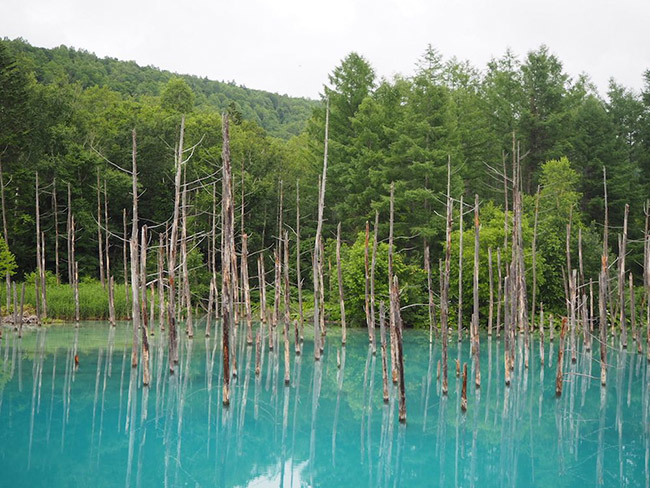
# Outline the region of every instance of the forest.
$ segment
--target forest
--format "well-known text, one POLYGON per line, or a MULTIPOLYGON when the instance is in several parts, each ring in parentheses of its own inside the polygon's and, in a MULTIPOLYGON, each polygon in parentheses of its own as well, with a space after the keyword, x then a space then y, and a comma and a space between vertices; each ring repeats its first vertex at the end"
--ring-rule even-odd
MULTIPOLYGON (((650 183, 650 71, 645 72, 641 94, 611 80, 604 98, 585 74, 574 79, 564 71, 562 63, 545 45, 522 56, 509 51, 480 68, 455 58, 445 59, 429 45, 410 74, 380 80, 365 57, 351 52, 330 72, 318 101, 292 98, 106 58, 70 48, 40 49, 22 40, 0 40, 0 186, 4 243, 0 252, 0 271, 26 283, 33 305, 39 260, 51 297, 74 281, 70 244, 70 215, 74 215, 74 252, 80 283, 95 291, 114 275, 115 283, 128 284, 127 249, 132 220, 132 178, 122 169, 130 167, 137 133, 139 227, 148 226, 150 251, 145 276, 156 279, 157 244, 172 229, 180 127, 184 127, 183 222, 187 235, 186 273, 191 293, 184 304, 206 311, 211 300, 211 273, 222 269, 218 252, 222 190, 222 112, 229 116, 236 255, 241 258, 246 240, 253 294, 260 299, 257 255, 273 282, 273 249, 287 231, 291 255, 288 282, 311 293, 311 266, 318 220, 319 180, 327 143, 328 167, 322 232, 325 306, 327 320, 340 321, 337 258, 339 252, 349 325, 364 326, 364 290, 368 267, 367 236, 377 233, 376 266, 377 296, 388 296, 389 233, 394 232, 395 248, 391 262, 399 281, 405 326, 428 327, 428 279, 424 256, 435 270, 445 255, 447 177, 453 202, 449 299, 462 312, 450 314, 450 323, 472 314, 475 194, 480 208, 479 295, 481 326, 486 325, 493 262, 497 276, 497 253, 510 255, 508 224, 513 219, 515 187, 521 187, 521 233, 527 292, 549 312, 564 313, 571 279, 567 255, 580 256, 581 283, 597 283, 604 245, 614 267, 622 247, 639 307, 644 305, 644 253, 650 183), (389 229, 390 188, 394 191, 394 229, 389 229), (605 213, 611 238, 603 244, 605 213), (338 225, 342 243, 337 250, 338 225)), ((106 318, 108 312, 86 300, 84 318, 106 318)), ((121 319, 128 316, 129 291, 116 294, 121 319)), ((71 318, 70 306, 50 307, 52 318, 71 318)), ((303 308, 310 314, 314 302, 305 298, 303 308)), ((304 311, 292 302, 292 315, 304 311)))

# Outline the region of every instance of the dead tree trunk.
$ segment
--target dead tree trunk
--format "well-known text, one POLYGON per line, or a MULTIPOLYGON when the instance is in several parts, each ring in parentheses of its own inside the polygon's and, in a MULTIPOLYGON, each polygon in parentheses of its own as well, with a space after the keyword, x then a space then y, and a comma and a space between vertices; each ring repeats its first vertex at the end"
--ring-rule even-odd
POLYGON ((380 301, 379 317, 381 346, 382 364, 383 392, 383 397, 384 403, 388 403, 389 399, 388 381, 387 360, 385 322, 385 311, 384 302, 380 301))
POLYGON ((342 333, 342 345, 345 346, 346 342, 346 320, 345 311, 344 294, 342 274, 341 255, 341 223, 339 223, 337 227, 337 233, 336 256, 337 268, 338 284, 340 308, 342 333))
POLYGON ((448 331, 449 309, 449 280, 451 253, 452 208, 450 192, 450 158, 448 158, 447 171, 447 207, 446 230, 446 240, 444 270, 441 282, 441 301, 440 305, 441 309, 442 347, 442 363, 443 369, 442 390, 442 394, 446 396, 448 392, 448 331))
POLYGON ((104 258, 102 222, 102 211, 100 181, 99 169, 97 167, 96 176, 97 211, 97 226, 98 248, 98 257, 99 267, 100 283, 104 289, 106 286, 106 282, 104 264, 104 258))
MULTIPOLYGON (((391 182, 390 191, 389 229, 388 269, 388 274, 389 282, 388 284, 389 296, 393 287, 393 253, 394 231, 394 182, 391 182)), ((390 312, 389 317, 390 329, 389 327, 391 350, 391 374, 393 383, 397 385, 398 379, 397 357, 396 353, 397 348, 395 332, 396 325, 395 320, 396 313, 394 309, 395 304, 393 300, 389 300, 390 306, 390 312)))
POLYGON ((500 337, 500 332, 502 320, 502 314, 501 314, 503 299, 503 279, 502 274, 501 255, 500 248, 497 248, 497 271, 498 275, 497 288, 497 305, 496 328, 496 332, 497 338, 500 337))
POLYGON ((625 298, 625 267, 626 251, 628 230, 627 228, 628 224, 629 204, 625 205, 623 232, 622 238, 620 242, 619 251, 618 295, 619 301, 619 321, 621 329, 621 345, 623 348, 627 348, 627 333, 625 298))
POLYGON ((129 290, 128 265, 127 248, 127 244, 129 241, 127 231, 127 219, 126 210, 124 207, 123 212, 123 272, 124 280, 125 302, 126 311, 128 320, 129 290))
POLYGON ((222 126, 223 136, 222 159, 222 213, 223 217, 222 228, 223 237, 222 256, 223 267, 222 272, 222 309, 223 321, 222 332, 223 370, 223 389, 222 401, 224 406, 228 406, 230 402, 230 329, 232 325, 232 314, 233 310, 232 297, 232 269, 231 265, 232 259, 231 253, 234 247, 234 208, 232 198, 232 181, 230 154, 229 127, 228 115, 224 112, 222 126))
POLYGON ((319 191, 318 212, 317 228, 316 232, 312 265, 313 273, 314 295, 314 359, 319 361, 320 357, 320 295, 322 292, 319 287, 318 270, 319 263, 321 259, 320 254, 320 242, 322 233, 322 229, 327 168, 329 117, 329 100, 326 109, 323 168, 319 191))
POLYGON ((378 241, 378 225, 379 215, 377 210, 375 213, 375 218, 373 234, 373 246, 370 273, 370 323, 373 339, 373 354, 376 354, 375 319, 375 277, 377 253, 378 241))
POLYGON ((372 347, 374 340, 374 332, 371 328, 370 308, 369 297, 370 280, 369 271, 369 223, 366 219, 365 228, 364 255, 364 282, 365 286, 364 291, 364 310, 366 318, 366 323, 369 341, 369 343, 372 347))
POLYGON ((72 257, 71 246, 71 240, 72 214, 71 195, 71 191, 70 182, 67 185, 67 220, 66 224, 67 242, 67 261, 68 283, 73 285, 74 277, 74 258, 72 257))
POLYGON ((59 225, 58 206, 56 188, 56 178, 53 179, 52 196, 52 201, 54 217, 55 244, 55 275, 57 284, 60 284, 60 272, 59 249, 59 225))
POLYGON ((396 349, 397 363, 399 378, 399 414, 398 418, 401 423, 406 423, 406 408, 405 387, 404 364, 402 330, 403 332, 403 326, 401 316, 399 293, 399 288, 398 277, 394 275, 391 298, 394 302, 395 321, 396 349))
POLYGON ((148 335, 148 326, 149 318, 147 312, 147 289, 146 285, 147 281, 146 269, 147 247, 147 226, 143 225, 141 232, 140 259, 140 274, 139 278, 140 298, 140 310, 142 321, 142 376, 143 386, 149 386, 150 382, 149 357, 150 357, 148 335))
POLYGON ((433 298, 432 281, 431 270, 430 257, 429 246, 426 244, 424 252, 424 265, 427 275, 428 306, 429 322, 429 343, 431 344, 433 341, 433 334, 435 318, 434 297, 433 298))
POLYGON ((463 303, 463 209, 463 194, 460 198, 459 215, 459 256, 458 283, 459 281, 458 290, 458 322, 457 326, 458 336, 458 342, 461 342, 462 338, 462 325, 463 313, 462 309, 463 303))
POLYGON ((480 349, 479 326, 479 237, 479 233, 480 229, 479 222, 478 194, 475 195, 474 216, 474 226, 475 230, 474 249, 474 261, 473 284, 473 313, 472 322, 473 332, 472 336, 473 340, 473 347, 475 366, 475 384, 476 388, 480 388, 481 384, 480 361, 480 349))
POLYGON ((557 368, 556 377, 556 396, 558 397, 562 395, 563 385, 563 358, 564 352, 565 338, 567 326, 567 319, 565 316, 562 321, 558 354, 557 368))
POLYGON ((289 385, 290 381, 290 343, 289 339, 290 315, 290 292, 289 269, 289 241, 288 232, 284 230, 284 254, 283 278, 284 284, 284 329, 284 366, 285 372, 284 379, 285 385, 289 385))
MULTIPOLYGON (((298 301, 299 322, 300 336, 300 342, 302 342, 304 333, 303 331, 304 327, 303 302, 302 297, 301 257, 300 244, 300 203, 299 184, 299 180, 297 180, 296 185, 296 275, 297 279, 298 301)), ((296 344, 296 354, 300 354, 300 346, 296 344)))
POLYGON ((241 238, 241 262, 242 284, 244 292, 245 317, 246 321, 246 341, 248 345, 253 345, 252 313, 250 293, 250 287, 248 269, 248 255, 247 242, 248 236, 244 233, 241 238))
POLYGON ((489 301, 488 324, 488 336, 492 336, 493 326, 494 304, 494 298, 493 275, 493 266, 492 251, 491 246, 488 250, 488 258, 489 292, 489 301))
POLYGON ((532 298, 531 321, 530 328, 534 331, 536 312, 537 277, 536 264, 536 254, 537 249, 536 245, 537 241, 538 221, 540 191, 540 187, 538 184, 535 200, 534 228, 533 232, 532 251, 532 298))
POLYGON ((136 132, 133 128, 132 135, 132 216, 130 248, 131 268, 131 287, 132 309, 132 317, 133 335, 131 364, 134 369, 138 364, 138 333, 140 326, 139 293, 140 283, 138 266, 139 262, 138 245, 138 196, 137 173, 137 165, 136 158, 137 154, 136 137, 136 132))
POLYGON ((191 294, 187 261, 188 261, 187 244, 187 194, 186 165, 183 168, 183 187, 181 200, 182 212, 181 247, 182 286, 186 310, 186 333, 189 338, 194 338, 191 294))
POLYGON ((462 390, 461 395, 461 410, 466 413, 468 405, 467 402, 467 363, 464 363, 463 366, 462 390))

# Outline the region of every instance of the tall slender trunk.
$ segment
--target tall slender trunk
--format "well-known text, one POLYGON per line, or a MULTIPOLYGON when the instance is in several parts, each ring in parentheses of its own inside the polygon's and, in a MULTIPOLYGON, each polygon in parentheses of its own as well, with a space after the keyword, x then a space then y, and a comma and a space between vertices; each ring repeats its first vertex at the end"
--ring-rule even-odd
POLYGON ((60 271, 59 248, 59 234, 58 205, 56 189, 56 178, 53 179, 52 195, 52 199, 54 218, 55 242, 55 275, 57 284, 60 284, 60 271))
POLYGON ((627 333, 625 298, 625 268, 626 252, 628 233, 628 224, 629 204, 625 205, 623 233, 620 243, 619 250, 618 297, 619 301, 619 321, 621 329, 621 345, 623 348, 627 348, 627 333))
POLYGON ((463 215, 464 211, 463 204, 463 196, 461 194, 459 208, 459 254, 458 261, 459 259, 458 270, 458 309, 457 322, 458 342, 461 342, 462 338, 463 304, 463 234, 463 215))
POLYGON ((245 319, 246 321, 246 341, 248 345, 253 345, 252 314, 250 292, 250 287, 248 271, 248 256, 247 241, 248 237, 246 233, 243 233, 241 237, 241 261, 242 285, 244 292, 245 319))
MULTIPOLYGON (((297 279, 298 301, 299 322, 300 336, 301 343, 303 339, 304 317, 303 312, 302 287, 301 266, 300 237, 300 204, 299 181, 298 179, 296 182, 296 275, 297 279)), ((300 346, 296 345, 296 354, 300 354, 300 346)))
POLYGON ((532 250, 532 297, 531 320, 531 329, 534 330, 536 313, 537 277, 537 268, 536 264, 537 248, 538 217, 539 212, 540 186, 538 185, 535 197, 534 227, 533 231, 532 250))
POLYGON ((314 295, 314 360, 320 360, 320 296, 322 292, 319 285, 318 268, 321 259, 320 254, 320 243, 322 232, 325 193, 328 158, 328 142, 329 120, 329 101, 328 99, 326 110, 325 132, 324 143, 324 155, 322 175, 320 179, 319 197, 318 204, 318 216, 312 265, 313 273, 314 295))
POLYGON ((342 274, 341 255, 341 223, 339 223, 337 227, 337 235, 336 254, 337 270, 338 284, 340 308, 342 333, 342 345, 345 346, 346 342, 346 322, 345 309, 344 294, 342 274))
POLYGON ((187 194, 186 167, 184 165, 183 172, 182 209, 181 247, 182 282, 183 295, 186 308, 186 333, 190 339, 194 336, 193 328, 192 306, 191 297, 191 293, 189 279, 187 244, 187 194))
POLYGON ((479 326, 479 237, 480 228, 479 223, 479 211, 478 194, 475 195, 474 216, 474 226, 475 230, 474 249, 473 291, 473 314, 472 319, 473 335, 473 349, 475 365, 475 384, 476 388, 480 388, 481 384, 480 361, 480 349, 479 326))
POLYGON ((442 368, 443 372, 442 385, 442 394, 446 396, 448 392, 448 335, 449 313, 449 279, 451 255, 451 238, 452 216, 452 206, 450 192, 450 174, 451 168, 450 157, 448 157, 447 170, 447 202, 446 233, 445 258, 441 282, 441 301, 440 305, 441 309, 442 347, 442 368))
POLYGON ((138 334, 140 326, 139 294, 140 290, 139 269, 138 228, 138 195, 137 172, 137 155, 136 132, 133 128, 132 135, 132 217, 130 247, 131 269, 131 280, 132 318, 133 334, 131 364, 134 369, 138 364, 138 334))
POLYGON ((231 265, 234 245, 234 209, 232 197, 230 148, 228 115, 224 112, 222 126, 223 136, 222 159, 222 232, 224 245, 222 247, 222 313, 223 317, 222 336, 223 366, 223 379, 222 402, 227 407, 230 403, 230 330, 232 323, 233 306, 232 301, 233 293, 231 276, 233 272, 231 265))
POLYGON ((97 227, 98 249, 99 274, 102 287, 106 288, 106 282, 104 264, 103 234, 102 227, 102 215, 101 192, 99 169, 97 167, 96 176, 97 211, 97 227))

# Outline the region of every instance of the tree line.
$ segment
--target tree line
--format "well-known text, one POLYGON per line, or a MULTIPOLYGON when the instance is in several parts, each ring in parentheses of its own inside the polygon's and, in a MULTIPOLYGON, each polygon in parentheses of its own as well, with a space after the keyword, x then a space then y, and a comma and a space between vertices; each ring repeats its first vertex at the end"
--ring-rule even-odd
MULTIPOLYGON (((473 226, 460 230, 461 216, 472 213, 474 194, 480 195, 481 216, 480 273, 487 273, 488 251, 507 250, 508 222, 512 214, 513 160, 521 163, 523 257, 530 290, 532 269, 536 274, 537 300, 551 310, 565 308, 567 225, 571 225, 568 248, 577 256, 579 245, 585 248, 585 280, 598 278, 604 205, 602 168, 606 166, 609 222, 615 234, 622 228, 629 203, 628 265, 641 285, 645 207, 650 181, 650 71, 644 74, 645 89, 639 94, 612 81, 604 99, 584 75, 572 80, 563 70, 561 61, 543 45, 521 59, 509 51, 481 69, 454 58, 446 60, 429 45, 412 75, 378 80, 368 60, 351 52, 330 74, 319 102, 301 102, 248 90, 217 90, 215 83, 171 74, 62 47, 51 50, 33 48, 23 41, 0 41, 0 179, 4 238, 15 256, 19 278, 35 271, 37 259, 36 194, 40 196, 39 214, 46 269, 60 281, 71 281, 70 266, 56 265, 58 241, 65 236, 68 209, 76 216, 76 257, 82 279, 98 279, 103 268, 97 246, 107 238, 116 281, 122 281, 125 228, 131 224, 131 179, 117 168, 130 164, 132 128, 138 132, 139 222, 155 234, 169 229, 174 206, 175 158, 179 123, 184 114, 186 147, 193 148, 183 176, 187 190, 188 273, 196 303, 207 303, 209 292, 210 229, 216 218, 212 200, 221 201, 222 126, 221 111, 229 113, 235 224, 239 254, 242 234, 247 234, 249 250, 272 249, 287 229, 295 240, 298 221, 304 244, 299 260, 309 269, 316 231, 326 109, 329 103, 329 167, 322 233, 326 268, 324 288, 330 318, 338 317, 335 259, 337 225, 341 223, 343 275, 347 301, 359 303, 347 313, 350 323, 363 324, 364 245, 366 222, 373 222, 378 212, 377 282, 388 291, 388 221, 390 186, 394 185, 395 272, 403 289, 404 322, 412 326, 426 321, 427 292, 427 277, 422 265, 426 247, 433 267, 444 257, 447 162, 451 161, 450 194, 454 202, 450 300, 458 300, 472 282, 473 226), (277 120, 288 121, 282 130, 254 107, 269 105, 277 120), (244 104, 239 97, 243 93, 254 95, 244 104), (41 183, 36 192, 36 171, 41 183)), ((487 279, 480 279, 481 307, 487 307, 487 279)), ((295 287, 297 268, 293 267, 290 281, 295 287)), ((61 263, 68 258, 61 244, 61 263)))

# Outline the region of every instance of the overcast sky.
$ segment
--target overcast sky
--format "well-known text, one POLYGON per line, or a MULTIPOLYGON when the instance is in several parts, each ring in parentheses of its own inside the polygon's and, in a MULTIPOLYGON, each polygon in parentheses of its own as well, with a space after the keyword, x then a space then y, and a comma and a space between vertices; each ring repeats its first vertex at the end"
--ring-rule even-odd
POLYGON ((347 53, 354 50, 367 58, 380 76, 409 75, 429 42, 447 58, 454 56, 482 69, 491 57, 500 57, 509 46, 520 58, 543 43, 563 62, 565 70, 573 77, 585 71, 604 95, 610 76, 626 86, 639 90, 642 86, 642 73, 650 67, 650 2, 645 0, 330 0, 323 2, 304 0, 175 0, 113 0, 98 2, 91 0, 0 0, 0 37, 22 37, 35 46, 52 47, 63 44, 88 50, 102 57, 108 56, 174 71, 228 81, 254 88, 297 96, 318 97, 329 73, 347 53))

